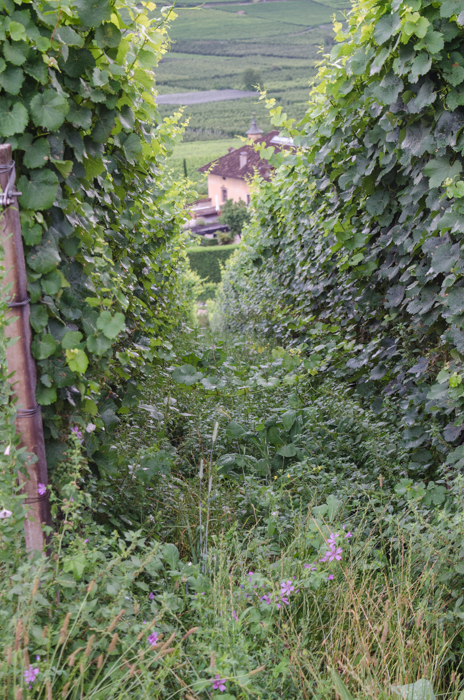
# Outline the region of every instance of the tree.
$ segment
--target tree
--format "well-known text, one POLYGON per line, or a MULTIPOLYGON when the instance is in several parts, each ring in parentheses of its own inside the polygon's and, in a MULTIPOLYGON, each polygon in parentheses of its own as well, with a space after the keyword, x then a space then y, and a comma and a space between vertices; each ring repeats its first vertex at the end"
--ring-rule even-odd
POLYGON ((261 89, 263 89, 263 84, 262 77, 259 71, 249 68, 243 71, 242 78, 242 82, 246 90, 254 90, 257 86, 261 89))
POLYGON ((224 204, 222 208, 222 212, 219 218, 220 223, 226 224, 229 228, 230 235, 226 236, 228 240, 226 242, 224 234, 219 234, 222 243, 231 242, 234 240, 237 235, 241 235, 243 228, 250 220, 250 213, 244 201, 235 202, 229 198, 224 204))

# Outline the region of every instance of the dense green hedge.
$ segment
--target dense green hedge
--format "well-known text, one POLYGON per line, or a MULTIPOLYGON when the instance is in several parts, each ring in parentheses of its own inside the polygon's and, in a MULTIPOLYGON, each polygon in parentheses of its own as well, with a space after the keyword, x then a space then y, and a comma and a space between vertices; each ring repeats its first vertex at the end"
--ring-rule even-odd
POLYGON ((204 247, 196 246, 188 249, 187 252, 190 262, 191 268, 205 281, 217 283, 221 282, 221 269, 220 264, 224 264, 236 249, 239 248, 237 244, 210 247, 204 247))
MULTIPOLYGON (((383 403, 394 403, 403 416, 405 446, 417 449, 418 471, 448 453, 448 463, 464 466, 464 326, 464 12, 463 0, 359 0, 350 16, 347 32, 337 24, 337 44, 320 68, 307 115, 298 129, 286 124, 300 152, 278 156, 285 161, 272 182, 263 184, 254 204, 254 220, 223 280, 222 308, 231 330, 251 327, 282 338, 306 343, 306 368, 311 375, 344 377, 379 411, 383 403)), ((286 119, 277 108, 273 122, 281 127, 286 119)))
POLYGON ((178 128, 172 119, 162 122, 156 108, 154 68, 167 48, 166 26, 169 10, 157 12, 155 4, 113 0, 79 0, 65 7, 58 0, 4 1, 1 12, 2 57, 0 61, 0 140, 12 143, 18 181, 19 203, 25 250, 33 332, 32 352, 37 362, 37 400, 41 406, 50 468, 66 451, 66 438, 72 425, 82 428, 87 455, 103 469, 109 462, 113 428, 118 424, 118 414, 130 411, 137 399, 140 374, 156 354, 160 337, 177 321, 182 294, 176 273, 184 258, 180 226, 183 214, 181 185, 177 186, 165 170, 165 158, 171 151, 178 128))

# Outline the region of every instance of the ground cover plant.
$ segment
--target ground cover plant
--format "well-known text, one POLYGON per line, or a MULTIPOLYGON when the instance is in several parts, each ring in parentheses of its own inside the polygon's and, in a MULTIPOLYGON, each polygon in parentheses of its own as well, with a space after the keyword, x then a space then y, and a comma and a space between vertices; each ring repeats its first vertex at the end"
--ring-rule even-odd
MULTIPOLYGON (((87 469, 78 432, 70 436, 66 476, 51 487, 55 514, 61 514, 61 534, 54 535, 59 558, 24 561, 20 547, 21 509, 2 523, 3 600, 0 622, 7 652, 0 663, 3 697, 9 700, 29 684, 38 696, 60 692, 66 697, 120 697, 119 692, 135 693, 137 697, 252 698, 333 698, 335 689, 360 698, 395 698, 392 688, 419 682, 423 700, 432 688, 441 697, 457 699, 461 691, 462 626, 461 561, 463 483, 458 477, 445 487, 441 470, 419 469, 412 453, 400 446, 394 406, 386 422, 351 397, 342 385, 312 386, 302 353, 243 337, 219 338, 186 327, 159 348, 152 380, 144 386, 142 403, 125 417, 114 438, 113 470, 98 477, 87 469)), ((11 454, 1 458, 11 465, 11 454)))

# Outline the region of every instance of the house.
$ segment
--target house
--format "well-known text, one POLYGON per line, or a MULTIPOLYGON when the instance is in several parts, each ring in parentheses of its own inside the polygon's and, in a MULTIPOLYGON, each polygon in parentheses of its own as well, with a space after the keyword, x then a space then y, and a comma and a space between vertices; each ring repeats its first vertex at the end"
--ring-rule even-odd
POLYGON ((209 208, 219 211, 223 203, 231 198, 235 203, 241 200, 249 204, 250 200, 250 191, 249 182, 257 172, 264 180, 270 180, 271 167, 267 161, 260 158, 254 149, 254 143, 264 144, 266 146, 273 146, 276 152, 291 146, 291 140, 280 137, 278 131, 272 131, 264 135, 257 125, 254 115, 250 127, 247 133, 248 138, 252 143, 245 144, 237 149, 230 148, 227 154, 199 168, 199 172, 208 173, 208 192, 209 208))

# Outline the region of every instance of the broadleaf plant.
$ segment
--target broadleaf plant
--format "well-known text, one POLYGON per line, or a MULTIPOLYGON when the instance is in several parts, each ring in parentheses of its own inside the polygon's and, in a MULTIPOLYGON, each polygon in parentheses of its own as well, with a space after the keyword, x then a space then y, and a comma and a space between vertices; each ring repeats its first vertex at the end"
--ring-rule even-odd
POLYGON ((464 375, 464 257, 461 253, 464 230, 464 24, 460 0, 404 0, 380 1, 358 0, 344 25, 335 23, 336 44, 321 63, 306 116, 297 127, 270 101, 273 123, 294 139, 295 149, 270 158, 277 169, 273 181, 260 183, 260 191, 253 197, 254 215, 239 251, 228 264, 220 305, 229 329, 252 329, 305 346, 305 367, 310 376, 322 378, 328 374, 345 380, 379 412, 383 402, 394 403, 403 419, 405 447, 416 450, 418 473, 426 470, 433 460, 464 467, 464 450, 460 443, 464 429, 464 385, 455 378, 464 375))
POLYGON ((70 426, 77 425, 84 431, 86 451, 95 466, 107 460, 118 412, 126 412, 136 398, 145 362, 154 358, 158 338, 177 323, 184 304, 177 271, 183 265, 184 255, 181 234, 183 192, 163 166, 179 132, 179 114, 162 122, 157 111, 154 68, 168 46, 166 30, 172 10, 159 10, 150 2, 134 3, 116 0, 36 1, 3 0, 0 16, 0 36, 3 48, 0 64, 0 138, 11 143, 16 167, 20 211, 28 276, 28 291, 32 303, 33 353, 36 359, 38 380, 37 398, 42 407, 50 469, 63 457, 70 426), (92 421, 92 434, 83 430, 92 421))

